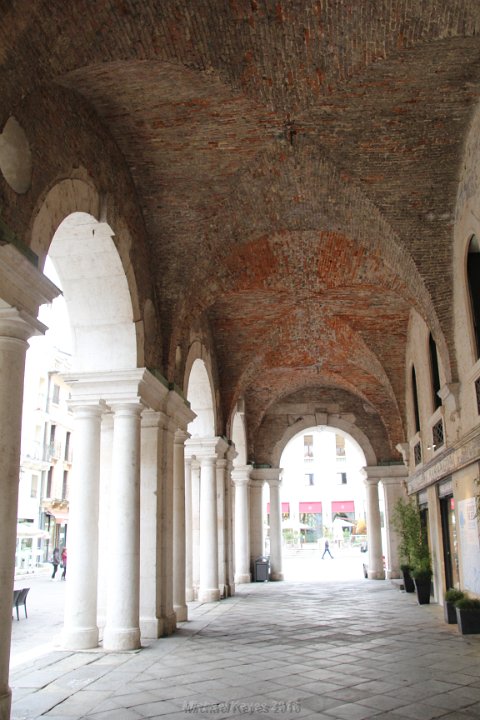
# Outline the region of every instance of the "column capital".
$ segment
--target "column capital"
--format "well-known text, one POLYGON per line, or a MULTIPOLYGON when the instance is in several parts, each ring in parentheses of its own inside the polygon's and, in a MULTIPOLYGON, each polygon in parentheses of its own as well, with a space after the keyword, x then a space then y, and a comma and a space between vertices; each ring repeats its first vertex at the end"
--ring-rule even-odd
POLYGON ((37 335, 41 335, 45 333, 47 329, 45 325, 32 316, 25 312, 14 307, 4 307, 0 309, 0 336, 20 340, 25 342, 31 337, 37 335))
POLYGON ((200 459, 207 456, 211 456, 215 459, 222 459, 229 447, 228 442, 222 437, 217 436, 215 437, 206 437, 200 438, 196 437, 192 437, 187 440, 185 444, 185 451, 186 455, 200 459))
POLYGON ((234 467, 231 472, 231 479, 235 486, 249 485, 250 481, 250 475, 252 468, 251 464, 244 466, 234 467))
POLYGON ((276 485, 280 486, 282 482, 282 476, 283 469, 277 467, 275 468, 253 468, 251 475, 252 480, 261 480, 264 482, 266 481, 271 487, 276 485))
POLYGON ((103 372, 70 372, 62 375, 63 380, 70 386, 73 400, 81 399, 88 402, 103 399, 110 406, 126 403, 132 404, 139 401, 143 406, 159 411, 164 410, 165 400, 169 392, 168 388, 146 368, 132 368, 134 369, 103 372))
POLYGON ((408 474, 403 463, 398 463, 398 464, 379 466, 365 466, 361 471, 364 476, 366 482, 381 482, 386 483, 391 482, 396 483, 400 483, 407 480, 408 474))
POLYGON ((107 408, 105 401, 99 400, 96 402, 83 402, 79 400, 69 400, 67 404, 74 416, 78 418, 83 417, 101 417, 106 412, 107 408))
POLYGON ((190 434, 184 430, 180 429, 175 430, 174 443, 180 445, 184 445, 186 441, 190 436, 190 434))

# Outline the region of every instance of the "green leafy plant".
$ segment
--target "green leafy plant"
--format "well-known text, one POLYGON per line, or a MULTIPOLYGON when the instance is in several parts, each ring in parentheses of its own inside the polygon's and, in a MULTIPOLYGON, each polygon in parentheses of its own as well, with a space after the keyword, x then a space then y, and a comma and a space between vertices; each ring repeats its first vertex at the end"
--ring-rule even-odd
POLYGON ((399 534, 400 540, 399 551, 403 569, 404 565, 411 569, 413 577, 432 577, 431 562, 425 528, 422 524, 420 513, 417 503, 412 497, 407 500, 400 498, 394 506, 392 519, 393 525, 399 534))
POLYGON ((455 602, 456 607, 462 610, 480 610, 480 599, 476 599, 467 597, 464 597, 455 602))
POLYGON ((457 589, 453 588, 449 588, 445 593, 444 597, 445 601, 453 603, 455 603, 465 597, 465 594, 461 591, 457 589))

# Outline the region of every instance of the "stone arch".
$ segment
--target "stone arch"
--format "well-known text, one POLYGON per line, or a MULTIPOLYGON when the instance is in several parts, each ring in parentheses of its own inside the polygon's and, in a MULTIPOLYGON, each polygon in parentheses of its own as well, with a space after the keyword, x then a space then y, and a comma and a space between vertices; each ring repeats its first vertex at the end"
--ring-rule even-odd
POLYGON ((186 396, 196 417, 189 425, 189 432, 192 437, 210 437, 215 436, 217 426, 215 406, 215 398, 210 359, 204 347, 199 341, 195 341, 191 347, 186 361, 184 386, 186 396))
POLYGON ((102 199, 93 185, 83 179, 73 178, 57 183, 46 195, 33 222, 31 248, 39 256, 39 265, 43 267, 48 253, 58 273, 68 308, 74 339, 74 369, 79 372, 132 369, 143 359, 143 347, 138 348, 136 318, 138 314, 138 301, 134 279, 129 262, 124 263, 114 239, 115 233, 108 223, 102 221, 102 199))
MULTIPOLYGON (((364 455, 368 466, 375 466, 377 463, 377 457, 369 439, 364 432, 353 423, 348 420, 341 418, 336 418, 333 422, 331 419, 326 427, 333 429, 337 429, 344 433, 348 434, 355 444, 360 448, 364 455)), ((274 446, 271 454, 273 467, 279 467, 282 454, 288 442, 298 435, 303 433, 312 426, 311 418, 303 418, 293 425, 286 429, 281 438, 274 446)))

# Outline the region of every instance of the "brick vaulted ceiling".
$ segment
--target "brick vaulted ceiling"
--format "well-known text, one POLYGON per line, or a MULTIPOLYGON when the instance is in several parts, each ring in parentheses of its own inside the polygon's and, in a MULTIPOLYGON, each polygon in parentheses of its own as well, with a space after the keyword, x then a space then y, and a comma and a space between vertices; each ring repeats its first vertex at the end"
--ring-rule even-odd
MULTIPOLYGON (((5 108, 13 108, 30 93, 57 88, 86 102, 108 132, 129 169, 143 217, 161 324, 163 373, 181 383, 181 368, 174 369, 177 345, 186 352, 192 326, 208 328, 218 366, 223 432, 238 398, 245 397, 251 441, 270 407, 303 391, 359 399, 385 430, 383 456, 397 457, 394 445, 405 440, 405 347, 410 309, 414 306, 437 335, 443 334, 454 374, 451 293, 452 228, 463 147, 478 97, 480 78, 480 5, 477 0, 152 0, 30 0, 26 2, 1 2, 0 55, 2 69, 0 92, 5 108)), ((53 109, 62 119, 62 106, 53 109)))

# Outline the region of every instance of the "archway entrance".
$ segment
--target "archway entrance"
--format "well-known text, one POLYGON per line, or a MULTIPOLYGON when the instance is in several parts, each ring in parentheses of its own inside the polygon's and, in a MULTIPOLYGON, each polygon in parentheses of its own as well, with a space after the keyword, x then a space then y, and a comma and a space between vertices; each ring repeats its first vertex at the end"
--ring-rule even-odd
MULTIPOLYGON (((282 518, 282 562, 285 579, 336 580, 362 578, 367 546, 367 514, 365 484, 362 469, 366 464, 365 454, 358 443, 345 431, 333 427, 317 426, 304 429, 290 440, 282 452, 280 466, 283 470, 281 490, 282 518)), ((269 511, 269 502, 266 498, 267 526, 269 511)))

